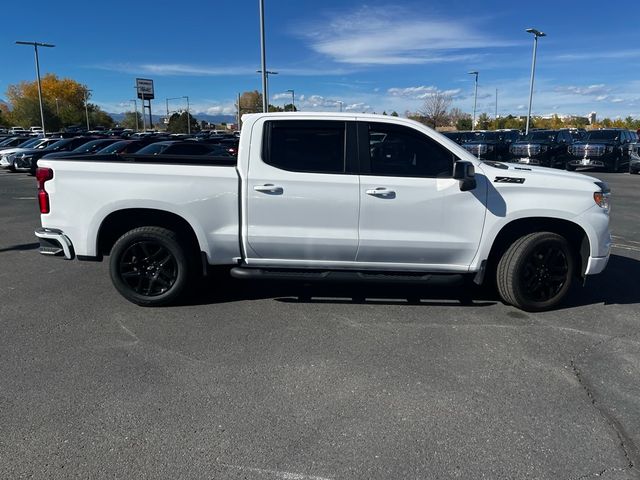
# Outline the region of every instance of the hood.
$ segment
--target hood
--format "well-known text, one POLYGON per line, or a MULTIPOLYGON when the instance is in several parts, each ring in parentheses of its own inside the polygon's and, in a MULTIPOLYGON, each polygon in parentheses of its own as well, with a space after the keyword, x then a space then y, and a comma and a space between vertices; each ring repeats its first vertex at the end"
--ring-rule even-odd
POLYGON ((20 154, 25 151, 31 150, 32 149, 24 148, 15 147, 11 148, 5 149, 0 150, 0 156, 3 155, 20 154))
POLYGON ((592 190, 594 182, 601 182, 600 179, 579 173, 545 167, 525 165, 509 164, 498 162, 482 162, 480 166, 489 179, 494 182, 496 177, 510 177, 524 179, 524 185, 534 185, 542 187, 557 188, 575 188, 583 185, 585 189, 592 190))

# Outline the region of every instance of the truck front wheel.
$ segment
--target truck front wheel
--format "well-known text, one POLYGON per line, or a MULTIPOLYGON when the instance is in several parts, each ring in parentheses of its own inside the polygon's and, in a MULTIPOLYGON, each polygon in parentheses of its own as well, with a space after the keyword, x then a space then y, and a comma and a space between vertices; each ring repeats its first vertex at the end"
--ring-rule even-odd
POLYGON ((499 293, 504 302, 526 311, 542 311, 552 309, 562 301, 571 287, 574 269, 574 257, 566 238, 551 232, 536 232, 524 236, 512 243, 499 260, 497 267, 497 285, 499 293))
POLYGON ((110 275, 113 283, 118 292, 128 300, 140 306, 161 306, 174 302, 184 293, 192 269, 187 254, 179 242, 175 232, 161 227, 146 226, 133 229, 123 235, 115 242, 110 255, 110 275))

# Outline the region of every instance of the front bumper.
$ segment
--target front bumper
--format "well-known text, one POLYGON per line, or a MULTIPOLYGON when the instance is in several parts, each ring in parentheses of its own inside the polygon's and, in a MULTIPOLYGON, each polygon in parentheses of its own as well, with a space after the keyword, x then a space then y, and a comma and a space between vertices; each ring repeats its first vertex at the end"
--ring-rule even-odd
POLYGON ((598 167, 605 167, 608 163, 601 157, 597 158, 581 158, 577 159, 573 158, 567 162, 569 165, 577 167, 581 166, 598 167))
POLYGON ((57 256, 62 256, 66 259, 70 260, 75 257, 73 246, 69 239, 61 230, 49 228, 39 228, 34 232, 40 243, 39 252, 44 255, 57 256))

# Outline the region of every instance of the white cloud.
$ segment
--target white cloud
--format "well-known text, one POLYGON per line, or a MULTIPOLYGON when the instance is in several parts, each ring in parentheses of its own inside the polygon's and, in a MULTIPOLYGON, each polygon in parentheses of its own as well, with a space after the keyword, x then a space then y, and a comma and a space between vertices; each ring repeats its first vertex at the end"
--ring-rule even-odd
POLYGON ((456 89, 442 90, 434 86, 416 86, 414 87, 397 88, 397 87, 390 88, 386 91, 390 96, 397 97, 404 97, 416 99, 424 99, 434 95, 437 93, 454 97, 458 96, 461 92, 461 89, 456 89))
POLYGON ((312 49, 340 63, 370 65, 420 64, 442 62, 459 62, 473 58, 477 59, 479 55, 459 51, 508 46, 514 45, 477 32, 473 25, 476 21, 436 19, 422 11, 413 11, 395 6, 385 5, 385 7, 363 7, 350 13, 340 13, 326 23, 307 24, 298 34, 309 39, 312 49))
POLYGON ((555 91, 559 93, 565 93, 578 95, 591 96, 601 96, 606 95, 610 92, 610 88, 609 88, 604 84, 595 84, 584 87, 574 86, 564 86, 556 87, 555 91))
MULTIPOLYGON (((212 66, 174 63, 142 64, 120 63, 105 63, 91 66, 94 68, 110 71, 114 71, 133 74, 140 74, 160 76, 257 76, 259 67, 245 66, 212 66)), ((312 68, 279 66, 274 65, 271 69, 283 74, 294 76, 326 76, 347 75, 354 72, 354 69, 340 68, 312 68)))

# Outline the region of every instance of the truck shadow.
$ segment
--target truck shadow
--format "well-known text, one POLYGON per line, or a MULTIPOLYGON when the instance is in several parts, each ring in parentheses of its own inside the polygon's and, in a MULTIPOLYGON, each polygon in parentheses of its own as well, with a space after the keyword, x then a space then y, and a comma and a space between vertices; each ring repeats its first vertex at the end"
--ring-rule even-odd
MULTIPOLYGON (((184 302, 189 305, 201 305, 265 299, 272 299, 281 303, 400 305, 468 307, 487 307, 501 302, 496 292, 488 288, 476 286, 463 277, 453 277, 446 285, 428 286, 410 283, 368 284, 351 282, 329 283, 314 283, 281 281, 238 280, 231 278, 226 270, 214 271, 184 302)), ((640 261, 620 255, 612 255, 607 268, 602 274, 589 278, 584 287, 576 286, 560 309, 599 304, 640 304, 640 261)))

